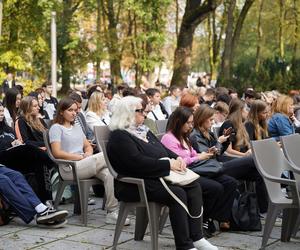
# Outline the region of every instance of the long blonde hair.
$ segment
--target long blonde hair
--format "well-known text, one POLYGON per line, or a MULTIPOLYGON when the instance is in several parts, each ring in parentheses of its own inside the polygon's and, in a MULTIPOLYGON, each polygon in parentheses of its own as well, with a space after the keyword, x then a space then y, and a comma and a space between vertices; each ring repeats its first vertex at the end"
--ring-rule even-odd
POLYGON ((289 116, 289 108, 288 106, 293 104, 294 103, 292 98, 286 95, 280 95, 273 103, 272 109, 272 113, 281 113, 286 115, 289 116))
POLYGON ((259 114, 264 111, 265 111, 267 107, 267 103, 261 100, 255 100, 251 105, 250 112, 249 110, 248 117, 248 121, 252 123, 254 127, 255 135, 255 139, 258 140, 266 138, 268 135, 267 123, 266 120, 259 120, 259 114))
POLYGON ((97 114, 98 116, 102 116, 105 113, 106 109, 104 102, 104 94, 98 91, 94 91, 96 92, 93 92, 89 99, 88 104, 88 110, 93 112, 97 114))
POLYGON ((21 101, 19 109, 19 115, 23 117, 25 119, 29 126, 41 132, 45 131, 46 129, 42 123, 41 122, 38 116, 34 116, 32 115, 32 111, 33 101, 35 100, 38 102, 36 98, 31 96, 25 96, 21 101))
MULTIPOLYGON (((249 136, 245 128, 243 121, 242 112, 245 106, 244 102, 236 98, 231 100, 229 107, 229 114, 227 119, 232 123, 234 128, 236 131, 236 147, 245 146, 249 148, 250 146, 250 141, 249 136)), ((239 150, 239 147, 234 149, 239 150)))

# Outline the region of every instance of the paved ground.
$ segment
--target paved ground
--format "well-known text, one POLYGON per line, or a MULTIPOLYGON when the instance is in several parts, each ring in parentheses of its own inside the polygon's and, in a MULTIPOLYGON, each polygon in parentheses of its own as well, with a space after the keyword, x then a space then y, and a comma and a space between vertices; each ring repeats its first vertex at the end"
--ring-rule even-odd
MULTIPOLYGON (((111 249, 114 232, 114 226, 110 225, 105 225, 105 212, 101 209, 102 199, 97 199, 97 204, 93 206, 89 206, 88 224, 87 228, 81 225, 80 216, 72 216, 72 204, 59 206, 70 211, 70 215, 68 219, 69 223, 65 228, 53 230, 43 229, 35 226, 35 222, 27 226, 17 218, 8 225, 0 228, 0 249, 53 249, 57 250, 74 249, 111 249)), ((209 240, 213 243, 218 246, 220 250, 229 249, 259 249, 262 237, 262 232, 236 232, 234 233, 219 233, 209 240)), ((134 216, 131 216, 132 224, 124 229, 119 240, 118 249, 138 250, 145 249, 150 249, 150 239, 149 234, 145 236, 144 241, 137 242, 133 240, 134 224, 134 216)), ((300 240, 299 233, 297 238, 292 239, 290 243, 284 243, 280 242, 280 227, 274 227, 267 249, 277 250, 286 249, 300 249, 300 240)), ((172 232, 170 225, 167 223, 162 235, 159 238, 159 249, 170 250, 175 248, 172 232)))

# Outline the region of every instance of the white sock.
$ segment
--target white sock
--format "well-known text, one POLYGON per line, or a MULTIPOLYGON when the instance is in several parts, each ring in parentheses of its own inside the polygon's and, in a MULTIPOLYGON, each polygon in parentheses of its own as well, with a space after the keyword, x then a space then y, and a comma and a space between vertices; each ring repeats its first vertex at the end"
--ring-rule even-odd
POLYGON ((44 212, 48 207, 46 206, 42 203, 41 203, 35 207, 35 211, 38 213, 44 212))

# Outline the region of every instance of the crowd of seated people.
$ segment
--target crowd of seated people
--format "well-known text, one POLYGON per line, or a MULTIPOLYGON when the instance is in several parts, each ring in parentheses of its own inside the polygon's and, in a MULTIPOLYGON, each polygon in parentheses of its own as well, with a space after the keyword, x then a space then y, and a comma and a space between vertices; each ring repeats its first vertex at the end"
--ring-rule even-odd
MULTIPOLYGON (((255 167, 249 141, 272 137, 277 140, 281 136, 295 133, 300 124, 294 113, 295 98, 274 92, 267 92, 259 95, 252 89, 247 89, 241 99, 234 89, 216 88, 202 86, 197 90, 172 86, 167 96, 155 87, 144 90, 129 88, 126 84, 118 85, 116 94, 112 97, 102 85, 92 85, 85 94, 76 90, 70 92, 59 101, 51 95, 52 86, 48 83, 23 97, 17 88, 13 87, 6 90, 3 102, 0 106, 0 183, 9 183, 10 190, 0 187, 1 198, 28 224, 37 213, 37 224, 55 228, 66 224, 66 211, 57 211, 52 208, 49 201, 53 200, 51 183, 48 176, 58 167, 48 156, 42 134, 48 130, 52 152, 55 158, 78 161, 94 158, 95 164, 82 167, 80 178, 96 177, 103 181, 106 196, 107 224, 115 224, 118 216, 118 201, 135 201, 139 198, 135 187, 114 180, 107 167, 102 152, 97 148, 93 130, 95 126, 108 126, 112 132, 107 148, 109 158, 113 167, 120 175, 144 178, 148 200, 160 202, 170 208, 170 218, 177 249, 217 249, 202 237, 211 237, 216 230, 214 221, 219 223, 220 230, 230 230, 231 210, 234 198, 234 193, 240 181, 254 181, 259 211, 262 215, 266 213, 268 205, 268 198, 264 182, 255 167), (187 167, 202 176, 187 187, 170 185, 171 190, 178 195, 193 213, 197 214, 204 206, 203 220, 189 218, 185 212, 163 188, 158 178, 169 174, 170 170, 182 171, 187 167), (157 139, 156 120, 168 120, 167 129, 161 140, 157 139), (18 203, 11 194, 13 190, 25 194, 23 189, 29 190, 23 200, 18 203), (38 188, 32 185, 33 191, 22 175, 26 176, 33 172, 38 188), (204 173, 209 167, 222 168, 221 172, 214 174, 204 173), (19 210, 19 206, 26 207, 23 214, 19 210), (45 211, 47 219, 39 219, 45 211), (165 156, 169 160, 162 160, 165 156)), ((72 178, 67 168, 65 173, 60 173, 65 179, 72 178)), ((125 225, 131 224, 127 218, 125 225)))

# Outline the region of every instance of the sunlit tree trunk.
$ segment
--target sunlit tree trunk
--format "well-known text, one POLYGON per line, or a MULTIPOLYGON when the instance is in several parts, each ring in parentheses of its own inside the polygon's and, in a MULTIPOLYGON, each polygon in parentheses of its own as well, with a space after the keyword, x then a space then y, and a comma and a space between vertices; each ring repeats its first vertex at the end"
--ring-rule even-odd
POLYGON ((263 32, 261 23, 262 21, 262 16, 264 0, 259 0, 259 12, 258 16, 257 33, 257 43, 256 54, 255 71, 258 72, 260 67, 261 61, 261 55, 260 55, 262 44, 263 32))
POLYGON ((284 19, 285 11, 285 0, 279 0, 279 7, 280 5, 279 12, 280 10, 279 17, 279 55, 281 60, 284 60, 285 55, 284 40, 283 31, 284 27, 284 23, 285 17, 284 19))

